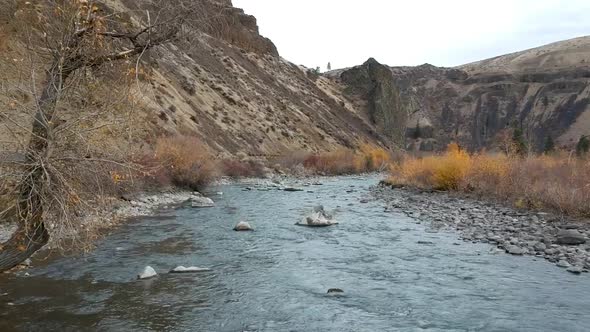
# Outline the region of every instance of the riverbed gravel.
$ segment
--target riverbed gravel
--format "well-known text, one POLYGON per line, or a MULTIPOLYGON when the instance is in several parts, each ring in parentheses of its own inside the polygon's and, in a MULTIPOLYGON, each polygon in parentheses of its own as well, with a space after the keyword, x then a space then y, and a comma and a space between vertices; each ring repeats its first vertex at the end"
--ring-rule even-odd
POLYGON ((543 258, 572 273, 588 272, 590 268, 590 221, 566 217, 544 212, 521 211, 496 202, 484 201, 454 193, 427 191, 409 188, 393 188, 383 185, 372 187, 371 193, 375 198, 384 202, 386 211, 402 213, 416 220, 417 223, 426 223, 431 231, 440 231, 451 230, 458 231, 463 241, 489 243, 511 255, 530 255, 543 258))

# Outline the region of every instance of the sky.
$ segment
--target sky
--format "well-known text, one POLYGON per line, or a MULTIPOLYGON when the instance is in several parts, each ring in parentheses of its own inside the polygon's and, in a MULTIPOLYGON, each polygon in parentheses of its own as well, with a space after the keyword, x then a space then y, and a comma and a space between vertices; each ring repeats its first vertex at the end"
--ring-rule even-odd
POLYGON ((292 62, 314 68, 319 65, 324 71, 329 61, 333 69, 349 67, 361 64, 371 57, 391 66, 429 64, 450 67, 539 46, 553 42, 590 34, 590 0, 449 0, 443 1, 425 0, 233 0, 233 4, 257 18, 261 34, 274 42, 281 56, 292 62))

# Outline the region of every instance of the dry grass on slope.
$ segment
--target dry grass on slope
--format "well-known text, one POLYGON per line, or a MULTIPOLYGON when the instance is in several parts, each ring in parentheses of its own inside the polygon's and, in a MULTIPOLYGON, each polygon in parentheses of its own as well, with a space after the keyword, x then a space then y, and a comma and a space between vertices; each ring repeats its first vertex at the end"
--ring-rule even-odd
POLYGON ((533 156, 527 157, 484 154, 470 154, 462 150, 455 144, 451 144, 446 153, 422 158, 407 157, 404 161, 392 167, 389 183, 441 190, 470 192, 507 201, 520 208, 539 209, 550 209, 564 214, 576 216, 590 216, 590 161, 560 155, 548 156, 533 156))

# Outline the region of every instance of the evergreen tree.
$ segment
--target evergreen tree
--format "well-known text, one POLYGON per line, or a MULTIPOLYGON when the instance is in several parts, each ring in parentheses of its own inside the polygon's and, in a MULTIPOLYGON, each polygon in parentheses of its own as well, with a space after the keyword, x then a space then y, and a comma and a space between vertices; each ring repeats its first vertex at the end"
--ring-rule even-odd
POLYGON ((518 127, 514 129, 513 134, 512 140, 515 148, 515 152, 522 155, 526 154, 528 149, 526 141, 524 135, 523 130, 518 127))
POLYGON ((416 139, 420 138, 421 136, 421 132, 420 123, 418 119, 415 130, 413 134, 413 138, 416 139))
POLYGON ((329 71, 332 70, 332 67, 330 62, 328 62, 327 67, 328 72, 329 71))
POLYGON ((581 136, 576 146, 576 154, 580 157, 586 156, 590 150, 590 139, 586 136, 581 136))
POLYGON ((546 138, 544 145, 543 152, 546 154, 548 154, 555 151, 555 144, 553 139, 551 135, 548 135, 546 138))

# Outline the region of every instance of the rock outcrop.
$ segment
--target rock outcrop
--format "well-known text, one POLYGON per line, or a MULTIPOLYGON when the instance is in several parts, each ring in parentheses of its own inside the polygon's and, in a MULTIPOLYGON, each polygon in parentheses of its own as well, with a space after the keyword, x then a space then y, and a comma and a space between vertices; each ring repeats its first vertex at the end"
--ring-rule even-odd
POLYGON ((342 82, 348 86, 344 91, 346 95, 357 97, 366 102, 366 107, 370 121, 376 126, 378 130, 391 139, 393 143, 403 144, 406 128, 408 115, 408 111, 400 96, 400 91, 394 82, 392 73, 389 67, 383 65, 371 58, 362 65, 343 72, 340 77, 342 82))
POLYGON ((572 147, 582 135, 590 135, 590 37, 583 37, 454 68, 440 68, 427 64, 415 67, 388 67, 390 74, 372 58, 363 65, 346 70, 331 72, 329 76, 344 85, 344 91, 357 107, 365 110, 381 132, 390 137, 396 137, 405 129, 405 147, 411 150, 442 150, 453 140, 472 150, 498 148, 514 129, 522 131, 527 144, 534 150, 540 151, 548 139, 554 140, 559 146, 572 147))

